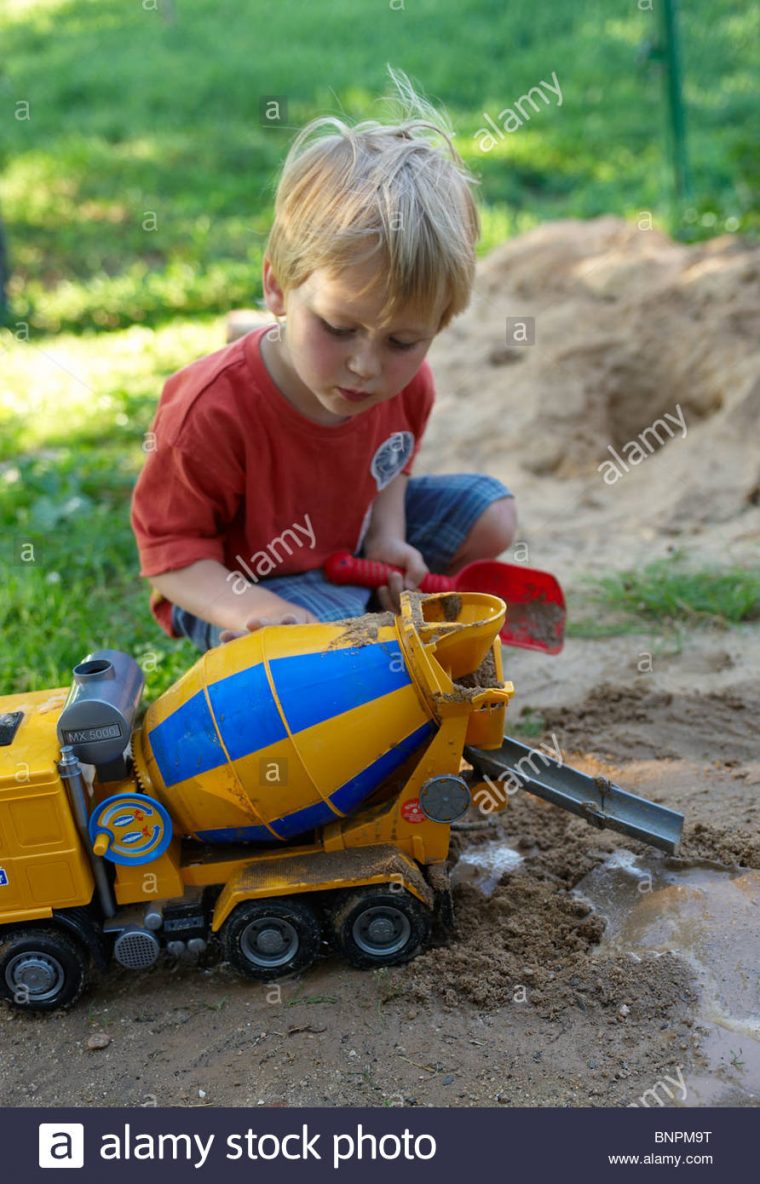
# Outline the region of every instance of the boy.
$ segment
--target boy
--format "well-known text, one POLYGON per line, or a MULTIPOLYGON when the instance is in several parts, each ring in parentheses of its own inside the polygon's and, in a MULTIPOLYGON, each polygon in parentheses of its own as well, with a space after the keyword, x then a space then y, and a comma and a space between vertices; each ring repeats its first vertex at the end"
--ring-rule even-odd
POLYGON ((468 187, 473 181, 431 108, 418 99, 405 78, 390 73, 423 118, 406 118, 399 127, 367 122, 351 128, 331 116, 313 121, 296 138, 282 170, 263 267, 264 297, 278 324, 260 328, 172 376, 165 385, 152 430, 155 443, 133 492, 132 518, 143 574, 154 587, 150 609, 170 637, 187 637, 202 651, 262 624, 339 620, 379 607, 398 611, 401 588, 416 588, 428 570, 452 574, 476 559, 497 557, 511 544, 515 528, 514 495, 496 479, 475 475, 409 477, 436 396, 426 355, 435 335, 469 304, 480 221, 468 187), (401 567, 374 599, 367 588, 330 585, 320 570, 327 556, 338 549, 401 567), (445 137, 451 160, 424 137, 425 128, 445 137), (302 148, 310 133, 326 124, 339 131, 302 148))

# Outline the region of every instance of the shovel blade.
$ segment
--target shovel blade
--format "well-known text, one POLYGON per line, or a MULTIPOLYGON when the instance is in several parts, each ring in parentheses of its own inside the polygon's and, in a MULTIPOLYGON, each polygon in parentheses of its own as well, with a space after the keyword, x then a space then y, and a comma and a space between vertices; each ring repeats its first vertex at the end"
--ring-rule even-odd
POLYGON ((538 650, 552 654, 559 653, 563 647, 566 610, 563 592, 556 578, 549 573, 516 565, 484 560, 469 564, 454 577, 456 590, 480 592, 498 596, 507 603, 507 616, 500 635, 503 644, 538 650))

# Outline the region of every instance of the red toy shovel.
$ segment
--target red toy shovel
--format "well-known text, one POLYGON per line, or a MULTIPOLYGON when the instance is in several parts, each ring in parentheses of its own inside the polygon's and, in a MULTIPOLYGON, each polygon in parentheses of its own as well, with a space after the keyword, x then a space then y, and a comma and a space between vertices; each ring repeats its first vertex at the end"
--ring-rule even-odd
MULTIPOLYGON (((486 593, 500 597, 507 603, 507 618, 499 636, 505 644, 555 654, 562 650, 566 612, 563 592, 555 577, 543 571, 494 561, 483 560, 469 564, 453 577, 427 573, 418 588, 421 592, 469 591, 486 593)), ((403 570, 377 561, 358 558, 346 551, 333 554, 325 561, 324 570, 329 581, 336 584, 350 584, 368 588, 378 588, 386 585, 389 572, 403 570)))

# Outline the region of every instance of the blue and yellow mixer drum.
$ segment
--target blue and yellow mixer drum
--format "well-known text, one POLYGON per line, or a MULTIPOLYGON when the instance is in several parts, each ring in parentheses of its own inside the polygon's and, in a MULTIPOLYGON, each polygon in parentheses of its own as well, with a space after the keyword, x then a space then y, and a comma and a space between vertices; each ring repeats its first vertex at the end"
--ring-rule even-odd
POLYGON ((132 745, 140 782, 170 812, 175 833, 207 843, 282 843, 350 816, 417 754, 422 754, 442 727, 451 731, 451 744, 458 748, 450 771, 457 771, 463 742, 499 746, 503 732, 504 712, 513 688, 503 682, 498 634, 506 611, 501 599, 478 593, 405 596, 400 616, 385 614, 326 624, 267 628, 207 652, 173 687, 150 706, 132 745), (475 670, 491 655, 491 686, 459 688, 456 679, 475 670))

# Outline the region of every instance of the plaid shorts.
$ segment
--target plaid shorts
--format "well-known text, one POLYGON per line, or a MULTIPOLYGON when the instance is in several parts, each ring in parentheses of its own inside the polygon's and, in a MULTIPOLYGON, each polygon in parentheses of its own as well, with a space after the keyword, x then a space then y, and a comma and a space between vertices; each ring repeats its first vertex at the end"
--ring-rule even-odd
MULTIPOLYGON (((445 573, 477 520, 492 502, 515 495, 498 480, 489 476, 474 474, 445 474, 411 477, 407 486, 405 505, 407 526, 406 541, 420 551, 430 572, 445 573)), ((373 590, 351 585, 332 585, 319 568, 310 571, 260 580, 260 585, 311 612, 320 621, 332 621, 360 615, 372 609, 373 590)), ((202 652, 219 644, 221 629, 174 605, 172 612, 172 625, 175 633, 187 638, 202 652)))

